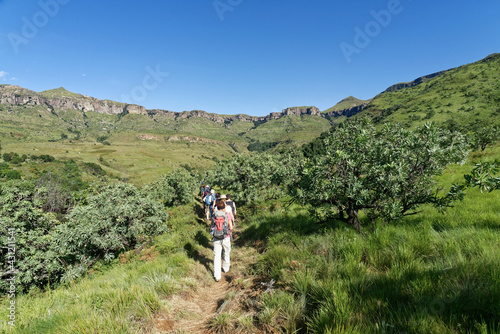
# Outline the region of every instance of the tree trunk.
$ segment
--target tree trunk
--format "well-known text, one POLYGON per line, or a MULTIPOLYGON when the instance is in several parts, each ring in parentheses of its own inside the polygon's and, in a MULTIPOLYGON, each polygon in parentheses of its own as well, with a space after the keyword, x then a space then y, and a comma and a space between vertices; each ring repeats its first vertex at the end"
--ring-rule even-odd
POLYGON ((360 234, 361 231, 361 223, 358 216, 358 210, 353 209, 349 209, 347 213, 348 215, 347 222, 348 224, 353 226, 360 234))

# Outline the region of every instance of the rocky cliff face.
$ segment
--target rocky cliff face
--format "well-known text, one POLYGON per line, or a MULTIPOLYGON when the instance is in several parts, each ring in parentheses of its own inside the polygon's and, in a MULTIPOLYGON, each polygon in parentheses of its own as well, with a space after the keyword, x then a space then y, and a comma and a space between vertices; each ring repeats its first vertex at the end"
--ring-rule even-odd
POLYGON ((99 113, 114 114, 120 114, 130 109, 130 113, 145 113, 145 109, 139 106, 127 105, 122 103, 104 100, 100 100, 90 97, 81 95, 77 97, 70 97, 60 96, 46 97, 38 93, 18 86, 4 85, 0 85, 0 104, 9 104, 13 106, 45 106, 52 109, 69 110, 78 110, 83 112, 94 111, 99 113))
POLYGON ((369 103, 365 103, 363 104, 349 108, 336 111, 332 111, 325 113, 321 114, 330 117, 338 117, 343 116, 350 117, 362 111, 368 104, 369 103))
POLYGON ((449 71, 451 70, 445 70, 443 71, 437 72, 435 73, 420 77, 410 82, 400 83, 391 86, 386 89, 383 93, 387 92, 391 92, 403 89, 409 87, 417 86, 418 85, 433 78, 449 71))
POLYGON ((280 112, 275 112, 263 117, 252 116, 241 114, 228 116, 215 114, 200 110, 178 112, 156 109, 147 110, 145 107, 133 104, 128 104, 106 100, 101 100, 91 97, 72 93, 61 88, 52 91, 39 93, 18 86, 8 85, 0 85, 0 104, 15 106, 44 106, 52 110, 78 110, 82 112, 88 112, 90 111, 107 114, 134 114, 147 115, 152 118, 158 115, 165 117, 171 117, 176 119, 203 118, 218 123, 230 123, 235 121, 254 122, 266 122, 274 119, 278 119, 286 115, 293 115, 297 116, 310 115, 323 117, 327 116, 350 116, 362 110, 363 106, 358 107, 325 114, 321 114, 320 110, 314 106, 308 107, 292 107, 284 109, 280 112))

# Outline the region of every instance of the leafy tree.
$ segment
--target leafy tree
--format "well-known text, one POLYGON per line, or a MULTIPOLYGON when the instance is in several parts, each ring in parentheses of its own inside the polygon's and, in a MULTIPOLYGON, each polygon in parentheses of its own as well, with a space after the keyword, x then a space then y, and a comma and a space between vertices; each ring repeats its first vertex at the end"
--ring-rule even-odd
POLYGON ((120 183, 105 185, 100 189, 96 189, 96 193, 88 196, 85 204, 78 205, 68 214, 66 222, 58 226, 55 236, 56 240, 55 249, 65 257, 67 263, 80 263, 87 267, 93 264, 97 259, 112 260, 121 251, 140 247, 154 236, 163 233, 167 230, 165 225, 168 215, 158 202, 152 200, 141 192, 133 185, 120 183))
POLYGON ((230 193, 235 200, 243 204, 247 204, 279 197, 286 195, 286 188, 294 181, 304 159, 301 150, 293 150, 279 153, 253 153, 249 155, 236 154, 229 158, 218 162, 216 166, 205 175, 205 179, 209 185, 220 188, 230 193))
POLYGON ((500 139, 500 126, 496 125, 495 126, 489 125, 491 126, 477 126, 475 130, 473 130, 474 148, 480 148, 483 152, 486 148, 486 147, 495 143, 500 139))
POLYGON ((191 172, 181 168, 182 169, 177 169, 170 173, 163 175, 156 181, 146 186, 145 191, 150 197, 162 203, 167 207, 185 204, 192 202, 194 200, 198 190, 198 182, 196 177, 191 172))
MULTIPOLYGON (((0 261, 3 266, 7 266, 8 246, 7 238, 9 230, 13 228, 13 233, 15 248, 15 263, 14 267, 17 271, 15 275, 18 291, 26 291, 33 287, 43 287, 48 284, 52 285, 58 282, 65 269, 59 260, 58 255, 52 248, 53 239, 50 232, 59 223, 55 218, 54 214, 44 212, 42 205, 37 196, 37 192, 44 192, 43 188, 38 190, 33 182, 24 180, 4 182, 0 184, 0 241, 0 261)), ((1 295, 5 292, 7 281, 2 279, 0 285, 1 295)), ((3 267, 3 278, 11 277, 7 267, 3 267)))
POLYGON ((468 154, 468 146, 465 136, 440 129, 432 124, 427 124, 412 132, 398 125, 385 124, 379 132, 368 119, 356 119, 344 123, 338 126, 325 141, 326 153, 316 157, 305 167, 293 194, 324 212, 329 217, 338 219, 352 225, 360 232, 361 226, 359 214, 360 209, 373 221, 377 218, 388 220, 394 220, 413 213, 420 204, 430 203, 441 208, 451 206, 453 201, 462 197, 462 187, 455 186, 448 194, 440 196, 435 192, 436 186, 432 176, 439 175, 450 162, 464 162, 468 154))

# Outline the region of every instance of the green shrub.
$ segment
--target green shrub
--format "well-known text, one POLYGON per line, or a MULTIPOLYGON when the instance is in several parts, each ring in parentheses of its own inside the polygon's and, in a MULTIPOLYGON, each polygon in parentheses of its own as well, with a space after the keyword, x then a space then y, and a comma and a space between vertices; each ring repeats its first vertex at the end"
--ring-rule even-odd
MULTIPOLYGON (((53 239, 51 231, 59 223, 53 214, 44 212, 42 204, 37 195, 44 192, 44 189, 37 189, 32 181, 11 181, 0 184, 0 241, 0 261, 7 271, 7 259, 8 255, 7 240, 9 229, 14 229, 13 233, 15 248, 15 261, 14 268, 18 271, 15 275, 18 291, 26 291, 34 287, 41 287, 58 283, 64 269, 58 258, 58 254, 51 247, 53 239)), ((3 295, 6 288, 6 279, 1 279, 0 284, 0 290, 3 295)))
POLYGON ((184 169, 177 169, 170 173, 163 175, 156 181, 146 186, 144 191, 153 199, 158 201, 164 204, 165 207, 174 206, 191 203, 198 192, 198 183, 197 178, 194 177, 192 173, 184 169))
POLYGON ((101 166, 95 163, 89 162, 84 162, 82 166, 90 172, 90 174, 97 176, 105 176, 106 174, 106 173, 102 168, 101 166))
POLYGON ((223 189, 231 194, 232 198, 236 201, 243 204, 249 204, 267 200, 279 198, 285 195, 288 187, 293 184, 297 177, 299 171, 304 163, 304 159, 301 150, 267 153, 254 153, 249 155, 237 154, 228 159, 218 162, 214 169, 206 173, 205 179, 210 186, 223 189))
POLYGON ((67 216, 67 222, 58 226, 56 236, 56 249, 66 257, 68 263, 80 263, 86 266, 91 266, 98 258, 107 261, 114 259, 119 252, 140 247, 153 237, 167 231, 166 226, 167 214, 158 202, 145 195, 134 186, 129 184, 113 184, 103 186, 97 193, 88 196, 86 205, 77 205, 67 216))

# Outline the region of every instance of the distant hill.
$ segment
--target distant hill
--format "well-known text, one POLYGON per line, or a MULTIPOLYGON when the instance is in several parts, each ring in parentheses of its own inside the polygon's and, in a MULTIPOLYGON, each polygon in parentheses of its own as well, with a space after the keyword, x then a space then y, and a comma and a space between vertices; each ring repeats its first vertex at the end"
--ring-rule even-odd
POLYGON ((60 87, 55 89, 43 91, 39 93, 41 95, 48 98, 61 97, 69 97, 78 98, 85 97, 81 94, 79 94, 71 92, 67 90, 63 87, 60 87))
POLYGON ((408 127, 413 127, 428 121, 447 123, 450 127, 483 124, 498 124, 500 120, 500 54, 493 54, 478 62, 424 76, 410 82, 393 85, 370 100, 361 100, 351 96, 322 112, 314 106, 292 107, 260 117, 241 114, 233 115, 221 115, 200 110, 178 112, 156 109, 150 110, 138 105, 98 99, 69 91, 62 87, 38 93, 22 87, 10 85, 0 85, 0 139, 3 152, 13 151, 23 154, 50 154, 59 159, 70 159, 97 163, 109 173, 141 183, 152 179, 161 173, 186 164, 200 170, 210 167, 216 160, 238 152, 246 153, 250 150, 266 150, 288 146, 298 146, 312 141, 335 124, 343 121, 348 117, 370 115, 380 124, 387 122, 399 122, 408 127))
POLYGON ((326 113, 334 111, 338 111, 347 109, 360 106, 361 105, 367 104, 370 100, 364 100, 358 99, 352 96, 350 96, 338 102, 337 104, 330 108, 323 111, 322 112, 322 113, 326 113))
POLYGON ((498 124, 500 120, 500 54, 495 53, 477 62, 465 65, 449 70, 436 73, 406 85, 400 84, 392 86, 384 92, 376 96, 359 115, 367 114, 373 116, 377 122, 399 122, 411 127, 430 121, 449 124, 451 126, 467 126, 477 124, 498 124))
POLYGON ((451 70, 443 70, 445 71, 440 71, 435 73, 420 77, 410 82, 399 83, 391 86, 387 88, 384 92, 391 92, 403 89, 404 88, 416 86, 425 82, 428 81, 433 78, 449 71, 451 70))

